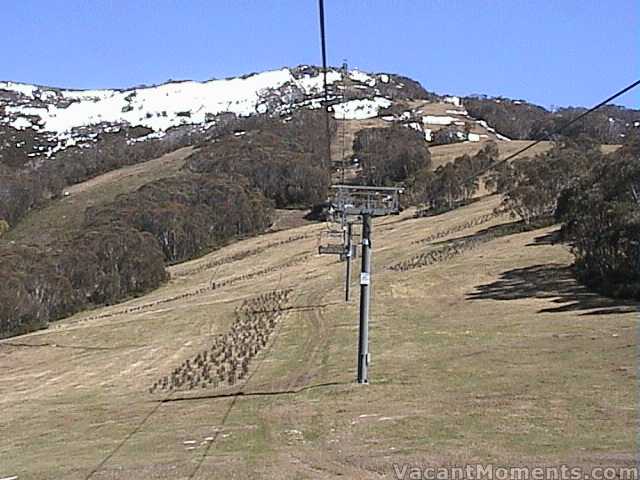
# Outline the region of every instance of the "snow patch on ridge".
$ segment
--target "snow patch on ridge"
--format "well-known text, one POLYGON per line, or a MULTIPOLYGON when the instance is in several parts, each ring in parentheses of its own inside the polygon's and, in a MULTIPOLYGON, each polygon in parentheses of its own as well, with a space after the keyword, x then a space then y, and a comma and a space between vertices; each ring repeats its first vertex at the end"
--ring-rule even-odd
POLYGON ((440 125, 449 125, 458 120, 450 116, 440 116, 428 115, 422 117, 423 124, 440 125))
POLYGON ((463 106, 460 98, 456 96, 448 96, 443 99, 443 100, 445 103, 449 103, 457 107, 463 106))
MULTIPOLYGON (((312 76, 305 74, 301 79, 293 79, 296 85, 302 89, 306 95, 316 95, 322 93, 324 85, 323 82, 323 75, 321 72, 318 76, 312 76)), ((340 72, 335 71, 327 71, 327 84, 330 85, 342 80, 342 76, 340 72)))
POLYGON ((24 95, 31 98, 34 98, 34 93, 39 87, 32 85, 13 82, 0 82, 0 90, 5 90, 10 91, 24 95))
POLYGON ((356 81, 366 84, 371 87, 375 86, 376 82, 375 78, 367 74, 356 69, 349 72, 349 78, 356 81))
POLYGON ((33 127, 32 123, 26 118, 24 117, 20 117, 9 123, 9 125, 18 130, 23 130, 27 128, 31 128, 33 127))
POLYGON ((378 113, 381 108, 387 108, 392 104, 391 100, 381 97, 376 97, 373 99, 360 99, 347 101, 333 106, 334 114, 334 118, 342 120, 359 120, 377 117, 378 113))

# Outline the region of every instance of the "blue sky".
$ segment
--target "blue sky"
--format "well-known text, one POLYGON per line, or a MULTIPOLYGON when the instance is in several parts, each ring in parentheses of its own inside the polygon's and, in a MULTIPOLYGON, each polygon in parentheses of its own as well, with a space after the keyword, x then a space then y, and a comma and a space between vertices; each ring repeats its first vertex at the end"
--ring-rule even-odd
MULTIPOLYGON (((592 105, 640 76, 640 0, 325 0, 329 62, 337 66, 346 58, 350 65, 369 71, 399 73, 419 80, 428 90, 459 95, 481 93, 526 99, 542 105, 592 105)), ((21 0, 2 3, 0 79, 72 88, 122 87, 158 83, 171 79, 197 79, 220 78, 299 64, 321 64, 316 0, 21 0)), ((621 97, 617 103, 640 108, 640 90, 621 97)))

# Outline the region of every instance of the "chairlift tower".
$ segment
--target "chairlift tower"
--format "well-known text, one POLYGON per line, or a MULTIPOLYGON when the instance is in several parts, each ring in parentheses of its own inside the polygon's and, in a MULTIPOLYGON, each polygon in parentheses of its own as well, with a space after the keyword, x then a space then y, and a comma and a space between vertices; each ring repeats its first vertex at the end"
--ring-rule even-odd
MULTIPOLYGON (((349 218, 361 219, 362 223, 360 293, 359 332, 357 370, 357 383, 362 384, 369 384, 368 371, 370 360, 368 340, 370 303, 372 277, 371 279, 373 217, 377 217, 398 214, 400 210, 399 196, 402 191, 402 188, 386 187, 376 187, 345 185, 336 185, 332 187, 336 192, 334 196, 333 208, 341 214, 349 228, 349 218)), ((347 266, 346 295, 347 301, 349 295, 350 255, 352 251, 351 242, 351 229, 349 229, 346 238, 345 246, 347 250, 347 266)))

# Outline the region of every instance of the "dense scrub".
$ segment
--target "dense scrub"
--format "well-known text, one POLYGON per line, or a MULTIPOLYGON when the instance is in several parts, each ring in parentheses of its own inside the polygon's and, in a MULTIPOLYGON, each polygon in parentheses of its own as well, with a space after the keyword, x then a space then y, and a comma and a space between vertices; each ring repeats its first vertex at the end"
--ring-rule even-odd
MULTIPOLYGON (((502 194, 503 202, 495 214, 509 213, 520 221, 524 229, 550 224, 554 218, 562 222, 564 238, 569 241, 575 257, 576 274, 584 283, 608 295, 640 299, 640 142, 636 135, 631 135, 621 149, 607 155, 603 154, 599 144, 590 137, 583 135, 559 139, 550 150, 530 158, 515 160, 484 176, 485 186, 502 194)), ((489 144, 473 157, 463 156, 433 171, 422 170, 414 182, 414 193, 426 207, 418 212, 418 216, 436 214, 469 202, 479 187, 477 175, 499 158, 495 144, 489 144)), ((419 254, 394 266, 395 270, 407 270, 447 259, 491 237, 485 236, 471 241, 455 242, 434 250, 419 254)))
POLYGON ((492 175, 492 182, 504 197, 503 206, 514 215, 528 222, 537 218, 553 216, 558 204, 558 200, 563 190, 569 188, 579 180, 580 176, 587 173, 601 155, 600 146, 583 136, 578 141, 566 138, 555 143, 549 151, 537 155, 533 158, 527 158, 516 160, 509 164, 504 164, 497 172, 492 175))
POLYGON ((542 107, 525 102, 513 101, 502 98, 497 99, 468 97, 464 99, 464 106, 472 117, 485 121, 503 135, 513 139, 529 139, 537 138, 545 133, 552 126, 551 113, 542 107))
POLYGON ((434 93, 426 90, 423 87, 420 83, 407 77, 396 75, 389 75, 391 82, 386 83, 378 82, 376 86, 382 96, 395 99, 399 98, 406 99, 420 99, 434 101, 438 100, 440 97, 434 93), (403 88, 397 88, 400 84, 403 88))
POLYGON ((361 175, 363 183, 375 186, 386 186, 402 184, 407 188, 403 201, 406 204, 417 204, 422 206, 418 212, 418 216, 430 215, 446 211, 469 202, 479 187, 479 179, 472 177, 496 162, 499 156, 498 146, 493 142, 488 142, 479 152, 472 156, 466 154, 432 171, 430 153, 422 135, 417 131, 399 126, 387 128, 369 128, 358 132, 354 140, 354 156, 359 159, 362 168, 361 175))
POLYGON ((91 320, 105 319, 137 312, 146 311, 152 308, 186 298, 190 298, 201 295, 206 292, 228 287, 242 281, 254 280, 269 274, 287 269, 293 266, 302 264, 308 261, 312 254, 297 254, 284 262, 257 270, 218 280, 212 280, 209 284, 171 296, 167 296, 134 306, 109 311, 86 317, 86 319, 91 320))
POLYGON ((184 146, 198 144, 230 133, 239 128, 253 128, 263 120, 258 118, 243 119, 223 114, 217 116, 215 125, 205 130, 189 125, 172 128, 162 138, 140 140, 152 131, 142 127, 122 127, 115 131, 102 132, 93 139, 88 138, 80 144, 55 152, 49 159, 44 153, 47 149, 54 148, 55 144, 39 133, 31 129, 18 130, 6 125, 0 125, 0 219, 13 226, 32 209, 43 206, 50 200, 61 196, 65 186, 75 184, 116 169, 153 159, 184 146))
POLYGON ((64 183, 58 175, 51 175, 43 171, 32 171, 16 169, 5 165, 0 164, 0 222, 6 222, 8 227, 15 225, 28 211, 42 205, 51 199, 60 196, 64 183))
POLYGON ((250 186, 258 190, 274 202, 276 207, 307 207, 324 201, 327 197, 330 181, 330 171, 326 161, 326 142, 324 116, 318 112, 298 112, 286 123, 275 121, 266 122, 257 129, 245 133, 241 136, 226 138, 222 141, 209 143, 193 155, 186 166, 190 171, 210 175, 225 172, 246 178, 250 186))
POLYGON ((255 234, 271 225, 272 205, 263 195, 250 189, 242 179, 226 177, 205 177, 194 173, 177 178, 167 179, 151 183, 134 192, 119 197, 111 204, 87 210, 84 225, 66 240, 55 245, 29 248, 17 245, 4 245, 0 251, 0 273, 6 281, 0 284, 0 336, 13 335, 44 327, 47 323, 93 305, 110 304, 157 287, 167 279, 165 264, 188 259, 203 252, 223 245, 234 238, 255 234))
POLYGON ((104 227, 120 222, 138 230, 152 234, 157 241, 168 263, 180 262, 227 243, 233 238, 244 237, 262 231, 271 225, 273 212, 270 202, 261 194, 248 187, 245 180, 239 177, 211 177, 195 174, 191 174, 176 178, 165 179, 149 184, 130 194, 121 196, 109 205, 87 210, 87 228, 104 227))
POLYGON ((5 244, 1 250, 0 274, 6 281, 0 284, 0 336, 7 336, 45 327, 47 323, 93 305, 110 304, 157 287, 167 279, 165 264, 188 259, 237 238, 261 232, 271 224, 272 203, 237 179, 223 177, 207 177, 191 174, 180 178, 168 179, 149 184, 130 194, 121 196, 109 205, 88 210, 83 227, 66 241, 39 248, 5 244))
MULTIPOLYGON (((432 132, 431 137, 430 146, 449 145, 447 144, 459 143, 463 142, 467 138, 467 134, 463 136, 457 127, 452 126, 448 126, 439 129, 434 132, 432 132)), ((469 124, 465 124, 465 133, 468 134, 468 128, 469 124)))
POLYGON ((14 245, 0 247, 0 275, 4 281, 0 284, 0 337, 14 335, 46 327, 49 321, 64 317, 94 304, 111 303, 156 287, 167 279, 162 254, 155 240, 149 235, 125 226, 114 224, 106 228, 90 229, 63 244, 45 249, 14 245))
POLYGON ((387 128, 370 128, 359 131, 355 137, 353 147, 355 156, 359 161, 362 168, 362 179, 365 184, 375 186, 389 186, 402 182, 412 185, 416 176, 421 172, 429 169, 431 165, 431 160, 428 148, 423 136, 415 130, 400 126, 394 126, 387 128))
POLYGON ((116 133, 104 133, 94 141, 60 151, 50 158, 46 158, 41 150, 36 157, 29 157, 30 150, 27 146, 27 138, 33 137, 32 130, 18 131, 3 125, 0 129, 0 139, 4 134, 15 140, 20 139, 17 144, 26 144, 19 149, 12 143, 0 144, 0 169, 0 218, 13 226, 32 209, 42 206, 50 200, 61 196, 64 186, 74 184, 112 170, 154 158, 181 146, 187 138, 170 136, 166 139, 135 143, 130 143, 133 138, 141 133, 135 129, 124 129, 116 133))

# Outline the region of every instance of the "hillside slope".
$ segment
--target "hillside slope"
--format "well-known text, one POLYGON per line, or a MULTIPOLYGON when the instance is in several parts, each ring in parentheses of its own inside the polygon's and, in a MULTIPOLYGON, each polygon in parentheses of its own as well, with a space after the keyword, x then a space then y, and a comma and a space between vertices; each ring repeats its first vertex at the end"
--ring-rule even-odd
POLYGON ((1 238, 0 242, 22 242, 46 244, 65 237, 82 226, 87 208, 103 206, 111 202, 119 195, 132 192, 144 185, 163 178, 168 178, 178 175, 187 158, 193 151, 193 147, 184 147, 175 151, 148 161, 114 170, 91 179, 65 188, 66 193, 62 198, 51 202, 43 208, 31 211, 17 226, 1 238))
MULTIPOLYGON (((50 324, 48 329, 0 341, 0 406, 3 412, 0 477, 85 479, 90 478, 395 478, 393 463, 440 466, 481 462, 508 465, 633 466, 637 306, 592 294, 574 281, 568 248, 555 243, 554 227, 525 232, 494 210, 500 200, 488 195, 464 207, 434 217, 415 219, 411 210, 375 222, 371 386, 354 385, 357 332, 357 274, 351 282, 356 294, 348 304, 343 301, 344 265, 331 256, 318 256, 318 245, 330 236, 326 224, 312 224, 242 240, 195 260, 168 267, 171 279, 158 289, 125 302, 83 312, 50 324)), ((297 121, 286 110, 299 101, 313 108, 315 95, 286 97, 286 88, 276 94, 276 128, 226 131, 225 144, 214 137, 152 159, 117 168, 65 189, 68 194, 32 211, 0 240, 3 246, 41 244, 43 252, 83 226, 86 208, 110 205, 124 193, 134 209, 139 189, 189 175, 189 155, 203 178, 215 173, 221 157, 234 159, 270 148, 283 155, 282 125, 297 121)), ((413 86, 405 78, 351 73, 342 83, 333 82, 334 92, 346 89, 333 107, 336 128, 331 158, 351 162, 353 139, 361 129, 400 125, 419 131, 418 138, 457 142, 430 148, 434 169, 495 140, 502 158, 527 143, 504 138, 489 125, 468 115, 457 99, 393 97, 384 86, 413 86)), ((90 113, 72 133, 52 128, 51 150, 40 150, 37 158, 46 163, 87 132, 83 128, 110 129, 123 120, 152 139, 169 133, 174 124, 144 124, 150 111, 138 108, 143 97, 114 91, 56 108, 117 102, 116 122, 101 125, 90 113)), ((62 102, 66 93, 11 86, 25 103, 10 113, 11 129, 24 133, 27 119, 44 129, 54 117, 37 120, 28 115, 47 102, 62 102)), ((171 113, 181 127, 201 129, 202 121, 187 122, 204 104, 192 106, 190 116, 171 113)), ((286 214, 271 229, 301 224, 298 214, 286 214)), ((284 160, 285 167, 319 149, 316 144, 284 160)), ((196 190, 194 183, 171 192, 175 201, 196 190)), ((317 72, 297 73, 303 91, 317 72)), ((256 110, 272 92, 266 90, 251 104, 256 110)), ((106 226, 115 224, 121 211, 114 207, 106 226)), ((542 143, 532 154, 551 147, 542 143)))
MULTIPOLYGON (((187 81, 174 81, 154 86, 145 86, 123 90, 70 90, 11 82, 0 82, 0 126, 12 132, 18 143, 9 145, 27 151, 28 156, 33 158, 50 157, 60 151, 73 146, 90 144, 105 133, 117 132, 123 128, 138 128, 140 132, 132 143, 165 137, 172 129, 188 126, 204 132, 229 116, 246 117, 261 115, 285 116, 298 109, 304 108, 319 109, 323 98, 323 75, 318 68, 311 66, 293 67, 225 79, 216 79, 203 82, 187 81), (31 133, 28 140, 18 138, 20 132, 31 133)), ((329 97, 342 117, 351 118, 376 115, 380 107, 389 105, 394 98, 422 98, 427 94, 416 82, 391 74, 370 74, 356 70, 346 71, 329 68, 327 79, 329 97), (357 94, 346 99, 340 91, 348 83, 357 94)))
POLYGON ((635 307, 588 293, 572 279, 569 267, 572 258, 564 246, 552 244, 553 228, 503 236, 494 228, 510 219, 490 215, 499 199, 491 197, 434 218, 412 219, 412 211, 374 222, 374 282, 371 331, 371 386, 354 385, 357 332, 357 297, 346 305, 342 298, 343 265, 331 256, 316 255, 318 238, 325 225, 312 225, 241 241, 197 260, 170 267, 172 280, 157 291, 126 303, 79 314, 59 322, 47 330, 0 342, 0 406, 3 412, 2 474, 30 478, 266 478, 394 478, 393 462, 440 466, 480 462, 504 465, 633 465, 635 433, 635 357, 637 318, 635 307), (227 333, 242 302, 274 290, 292 289, 289 306, 278 308, 277 325, 266 346, 251 363, 248 377, 234 385, 149 393, 149 387, 227 333), (434 262, 402 272, 389 268, 428 251, 442 251, 434 262), (447 241, 464 238, 466 246, 453 251, 447 241))

